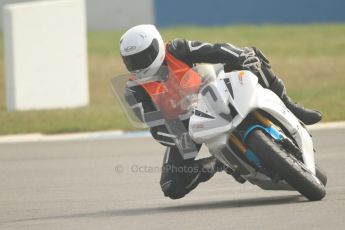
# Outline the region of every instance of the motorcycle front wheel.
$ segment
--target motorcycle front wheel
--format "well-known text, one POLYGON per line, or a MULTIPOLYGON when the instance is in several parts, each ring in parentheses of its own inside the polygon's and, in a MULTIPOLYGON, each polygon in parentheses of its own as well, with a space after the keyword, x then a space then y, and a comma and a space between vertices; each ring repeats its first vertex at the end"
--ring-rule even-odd
POLYGON ((326 194, 325 186, 313 176, 311 172, 306 168, 304 164, 297 159, 280 145, 281 144, 277 142, 261 129, 254 130, 248 135, 246 143, 249 148, 258 156, 260 160, 262 165, 269 171, 277 173, 283 179, 294 188, 309 200, 314 201, 321 200, 326 194))
POLYGON ((325 171, 316 163, 315 165, 316 177, 322 182, 325 187, 327 183, 327 175, 325 171))

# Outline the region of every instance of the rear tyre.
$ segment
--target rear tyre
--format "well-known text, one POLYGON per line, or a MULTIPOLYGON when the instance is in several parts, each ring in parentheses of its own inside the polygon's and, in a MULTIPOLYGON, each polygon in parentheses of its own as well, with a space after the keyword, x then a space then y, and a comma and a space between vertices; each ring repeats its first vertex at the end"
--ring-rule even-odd
POLYGON ((256 129, 249 134, 246 142, 248 147, 259 157, 263 166, 270 171, 278 173, 282 179, 283 179, 300 193, 307 198, 312 201, 320 200, 324 197, 326 193, 324 185, 314 177, 310 171, 305 167, 303 163, 298 160, 293 156, 286 151, 280 144, 276 142, 262 130, 256 129))

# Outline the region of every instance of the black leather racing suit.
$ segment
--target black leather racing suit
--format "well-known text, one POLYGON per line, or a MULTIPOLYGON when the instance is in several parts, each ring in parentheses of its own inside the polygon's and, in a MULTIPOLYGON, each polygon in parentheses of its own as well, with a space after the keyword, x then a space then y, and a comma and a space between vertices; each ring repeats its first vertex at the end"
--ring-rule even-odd
MULTIPOLYGON (((174 39, 168 43, 167 50, 176 58, 182 61, 191 67, 196 63, 224 63, 226 71, 233 70, 240 70, 245 69, 250 70, 259 77, 259 82, 264 88, 269 88, 284 100, 285 95, 284 84, 274 74, 271 69, 269 62, 262 52, 254 47, 250 48, 240 48, 228 43, 223 43, 213 44, 197 41, 190 41, 182 39, 174 39)), ((200 182, 204 182, 212 177, 216 171, 220 171, 223 167, 211 158, 206 158, 198 160, 190 159, 184 160, 174 144, 174 140, 171 138, 167 129, 163 124, 150 129, 153 137, 159 142, 167 147, 163 162, 163 167, 160 184, 165 195, 173 199, 177 199, 182 197, 195 188, 200 182), (171 170, 172 168, 185 167, 183 166, 191 167, 198 170, 171 170), (208 170, 200 170, 206 168, 208 170)), ((142 87, 138 85, 130 88, 127 93, 132 94, 142 107, 145 112, 156 110, 150 97, 142 87)), ((189 119, 182 121, 187 129, 189 119)), ((199 150, 200 145, 195 144, 199 150)))

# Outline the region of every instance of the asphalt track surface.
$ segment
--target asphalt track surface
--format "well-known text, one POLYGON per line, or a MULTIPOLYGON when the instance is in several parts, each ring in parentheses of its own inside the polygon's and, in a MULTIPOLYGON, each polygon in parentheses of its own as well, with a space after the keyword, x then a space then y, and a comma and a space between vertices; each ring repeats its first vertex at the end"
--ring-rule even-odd
MULTIPOLYGON (((164 148, 149 138, 136 138, 88 141, 71 141, 0 144, 0 229, 84 229, 209 229, 345 229, 345 129, 313 130, 313 135, 317 150, 316 159, 328 174, 327 196, 320 202, 310 202, 296 192, 276 191, 264 191, 248 183, 242 185, 234 181, 231 176, 220 173, 206 183, 200 184, 198 188, 181 200, 171 200, 163 196, 159 184, 159 166, 161 166, 164 148)), ((200 157, 208 155, 204 147, 200 157)))

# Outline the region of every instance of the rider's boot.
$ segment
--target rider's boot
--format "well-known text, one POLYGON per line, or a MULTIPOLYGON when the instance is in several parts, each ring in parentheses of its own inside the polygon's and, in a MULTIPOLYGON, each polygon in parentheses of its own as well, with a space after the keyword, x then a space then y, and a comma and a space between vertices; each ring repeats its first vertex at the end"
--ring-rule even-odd
POLYGON ((177 148, 168 148, 165 155, 160 184, 164 195, 172 199, 178 199, 183 197, 198 186, 199 183, 204 182, 212 178, 215 173, 223 170, 223 165, 216 158, 212 157, 196 160, 193 159, 185 160, 182 158, 177 148))
POLYGON ((195 160, 192 164, 192 169, 196 171, 193 173, 186 174, 186 180, 187 184, 185 188, 189 191, 188 192, 196 188, 199 183, 207 181, 213 177, 215 173, 224 170, 224 165, 214 157, 212 155, 211 157, 199 159, 200 160, 195 160))
POLYGON ((219 161, 214 157, 210 157, 208 158, 204 158, 196 161, 196 162, 199 166, 201 172, 200 176, 198 180, 199 184, 201 182, 209 181, 208 180, 213 177, 216 172, 220 172, 224 170, 227 174, 232 175, 237 182, 242 183, 246 182, 246 180, 242 177, 238 171, 235 171, 230 168, 227 167, 219 161))
POLYGON ((281 98, 284 103, 289 110, 300 120, 306 125, 310 125, 314 124, 318 122, 322 119, 322 115, 319 111, 311 109, 306 108, 302 105, 298 103, 292 101, 287 94, 285 86, 282 80, 281 80, 277 77, 275 77, 275 78, 270 85, 270 89, 281 98))
POLYGON ((203 182, 208 181, 211 177, 212 179, 213 175, 217 172, 220 172, 224 170, 224 165, 214 157, 212 155, 211 157, 200 159, 195 161, 196 164, 198 165, 200 173, 200 176, 198 180, 199 182, 203 182))

